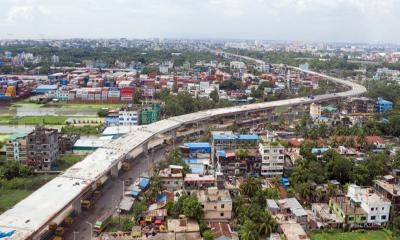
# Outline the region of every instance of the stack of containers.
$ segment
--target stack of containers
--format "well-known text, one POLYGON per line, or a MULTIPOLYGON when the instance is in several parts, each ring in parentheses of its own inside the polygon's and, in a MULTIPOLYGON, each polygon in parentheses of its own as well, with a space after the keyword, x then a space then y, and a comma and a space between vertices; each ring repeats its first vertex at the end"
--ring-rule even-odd
POLYGON ((72 89, 74 90, 70 90, 68 94, 68 101, 72 101, 71 102, 75 101, 76 91, 76 89, 72 89))
POLYGON ((101 101, 101 88, 96 88, 94 92, 94 98, 96 102, 99 101, 101 101))
POLYGON ((93 90, 94 89, 88 89, 88 100, 90 101, 94 101, 94 98, 95 94, 93 90))
POLYGON ((89 95, 89 94, 86 88, 82 88, 84 89, 81 89, 81 100, 84 101, 88 101, 89 95))
POLYGON ((121 101, 132 101, 133 99, 134 88, 132 87, 125 87, 121 89, 121 101))
POLYGON ((108 87, 103 87, 101 91, 101 98, 103 101, 108 99, 108 87))
POLYGON ((114 88, 109 88, 108 95, 108 100, 113 103, 121 101, 120 100, 120 90, 118 88, 112 87, 114 88))

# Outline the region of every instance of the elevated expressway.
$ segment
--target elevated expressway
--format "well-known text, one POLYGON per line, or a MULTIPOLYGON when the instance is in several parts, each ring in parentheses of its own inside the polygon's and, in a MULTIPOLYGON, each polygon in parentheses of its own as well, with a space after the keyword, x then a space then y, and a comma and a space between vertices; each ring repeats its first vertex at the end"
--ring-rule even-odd
MULTIPOLYGON (((319 75, 331 81, 348 86, 350 90, 338 93, 319 95, 312 99, 304 97, 268 102, 208 110, 169 118, 147 125, 133 127, 131 132, 111 142, 107 145, 98 149, 60 175, 43 186, 0 216, 0 231, 17 230, 12 239, 42 239, 47 230, 50 223, 55 223, 59 224, 73 211, 79 214, 81 210, 81 199, 96 188, 96 183, 101 177, 106 175, 117 176, 123 160, 131 159, 162 143, 166 137, 174 139, 182 128, 191 130, 206 126, 210 123, 221 118, 234 117, 249 113, 264 113, 276 107, 283 106, 294 106, 305 105, 315 102, 327 101, 360 95, 366 92, 366 88, 358 84, 310 71, 306 71, 293 67, 288 67, 294 70, 301 71, 307 74, 319 75)), ((259 64, 263 61, 243 57, 247 60, 254 61, 259 64)))

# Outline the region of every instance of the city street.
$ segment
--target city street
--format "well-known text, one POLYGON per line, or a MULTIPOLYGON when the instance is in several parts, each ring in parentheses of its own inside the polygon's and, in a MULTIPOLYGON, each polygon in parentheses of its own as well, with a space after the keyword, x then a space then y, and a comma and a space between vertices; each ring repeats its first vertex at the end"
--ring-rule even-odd
POLYGON ((123 172, 119 178, 110 178, 102 190, 103 194, 101 198, 87 211, 84 211, 74 219, 74 224, 66 228, 64 239, 69 240, 90 240, 91 232, 91 226, 86 222, 88 222, 94 225, 95 221, 104 214, 111 211, 115 212, 116 209, 122 197, 122 182, 124 179, 131 178, 135 179, 144 174, 149 170, 154 163, 164 159, 166 148, 163 147, 154 151, 154 153, 149 152, 148 156, 141 155, 131 162, 131 169, 127 172, 123 172))

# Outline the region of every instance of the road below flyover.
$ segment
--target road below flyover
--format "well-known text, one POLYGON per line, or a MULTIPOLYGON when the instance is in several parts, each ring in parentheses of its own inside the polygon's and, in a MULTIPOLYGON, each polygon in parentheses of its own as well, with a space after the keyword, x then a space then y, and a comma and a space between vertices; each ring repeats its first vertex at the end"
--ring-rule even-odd
POLYGON ((146 156, 142 154, 132 161, 130 170, 126 172, 121 171, 122 174, 117 178, 113 178, 111 177, 105 185, 102 191, 102 197, 88 210, 83 212, 74 219, 74 223, 70 226, 66 227, 65 234, 63 239, 70 240, 74 240, 74 234, 75 236, 75 240, 90 240, 91 232, 90 226, 87 222, 93 223, 104 214, 112 211, 115 213, 122 196, 122 181, 129 178, 135 179, 145 174, 148 174, 153 164, 162 160, 165 159, 165 154, 169 147, 163 147, 152 152, 154 153, 148 152, 150 153, 146 156), (151 161, 152 157, 154 161, 151 161))

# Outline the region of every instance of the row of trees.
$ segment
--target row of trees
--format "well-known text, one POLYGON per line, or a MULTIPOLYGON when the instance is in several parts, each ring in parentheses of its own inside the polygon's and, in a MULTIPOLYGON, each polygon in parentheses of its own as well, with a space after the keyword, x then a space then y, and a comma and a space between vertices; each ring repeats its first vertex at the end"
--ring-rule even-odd
MULTIPOLYGON (((322 155, 322 160, 317 160, 316 155, 311 153, 311 148, 317 145, 315 144, 308 144, 306 143, 302 145, 300 153, 303 156, 295 162, 290 179, 291 185, 300 198, 307 202, 323 200, 322 199, 323 192, 314 191, 314 185, 324 183, 328 180, 337 180, 343 185, 354 183, 363 186, 371 185, 374 179, 384 173, 384 170, 388 165, 386 161, 389 157, 385 152, 375 153, 371 153, 367 159, 359 163, 355 163, 351 160, 341 155, 334 150, 330 149, 322 155)), ((328 195, 325 197, 330 197, 334 196, 335 192, 334 186, 328 184, 328 195)), ((400 155, 397 155, 393 161, 388 164, 400 164, 400 155)))
POLYGON ((275 219, 267 209, 266 203, 266 199, 279 199, 279 191, 275 188, 262 189, 262 183, 260 178, 247 178, 240 186, 240 195, 235 196, 233 200, 233 211, 234 211, 239 229, 239 233, 240 239, 249 240, 256 240, 261 238, 262 236, 267 237, 272 233, 276 231, 278 225, 275 219))
POLYGON ((181 115, 198 111, 210 109, 215 108, 233 106, 234 103, 224 100, 220 100, 218 95, 214 94, 211 100, 204 98, 194 98, 187 92, 180 92, 176 95, 166 95, 167 90, 163 90, 160 94, 160 97, 165 103, 162 109, 163 115, 168 116, 174 116, 181 115))

